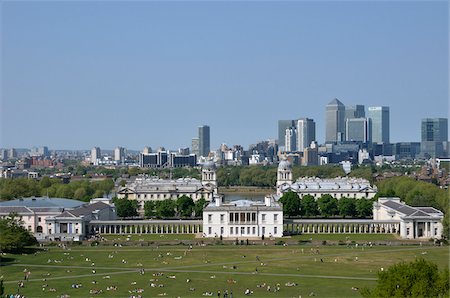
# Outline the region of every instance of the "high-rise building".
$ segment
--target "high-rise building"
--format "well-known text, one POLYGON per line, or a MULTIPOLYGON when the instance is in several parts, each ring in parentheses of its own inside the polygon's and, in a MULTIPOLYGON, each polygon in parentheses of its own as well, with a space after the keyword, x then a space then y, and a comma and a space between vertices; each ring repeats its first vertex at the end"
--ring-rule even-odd
POLYGON ((125 159, 125 148, 121 147, 116 147, 114 151, 114 159, 117 163, 121 164, 124 163, 125 159))
POLYGON ((315 123, 313 119, 306 118, 303 118, 296 120, 296 134, 297 132, 296 149, 298 151, 302 151, 306 148, 310 146, 311 142, 315 141, 316 140, 315 129, 315 123))
POLYGON ((200 154, 199 147, 199 138, 192 138, 191 148, 191 152, 197 156, 201 155, 200 154))
POLYGON ((326 105, 326 143, 335 142, 344 140, 345 132, 345 105, 336 98, 326 105))
POLYGON ((389 121, 390 116, 389 107, 383 106, 377 107, 368 107, 368 112, 367 116, 370 120, 371 142, 376 143, 389 143, 390 135, 390 119, 389 121))
POLYGON ((101 151, 99 147, 95 147, 91 149, 91 163, 94 165, 98 165, 99 161, 101 158, 101 151))
POLYGON ((351 106, 345 106, 345 119, 361 118, 365 118, 365 109, 364 105, 353 105, 351 106))
POLYGON ((205 157, 209 155, 210 151, 210 127, 206 125, 202 125, 204 126, 199 126, 198 130, 199 146, 199 155, 205 157))
POLYGON ((295 120, 278 120, 278 145, 280 149, 281 150, 285 150, 285 139, 286 129, 290 128, 295 126, 294 121, 295 120))
POLYGON ((297 150, 296 145, 296 129, 293 127, 289 128, 287 128, 285 132, 285 152, 293 152, 297 150))
POLYGON ((369 120, 366 118, 347 118, 346 121, 346 141, 361 142, 365 143, 366 141, 367 143, 370 138, 369 133, 370 132, 369 127, 369 120))
POLYGON ((448 146, 448 118, 426 118, 422 119, 421 128, 421 153, 426 156, 433 157, 441 157, 446 155, 446 150, 448 146))

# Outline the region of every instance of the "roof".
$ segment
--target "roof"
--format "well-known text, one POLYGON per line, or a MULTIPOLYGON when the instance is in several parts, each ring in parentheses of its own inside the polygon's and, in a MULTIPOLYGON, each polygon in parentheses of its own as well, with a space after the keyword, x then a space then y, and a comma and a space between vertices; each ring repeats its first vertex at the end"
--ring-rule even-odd
POLYGON ((0 206, 0 214, 5 214, 16 213, 20 215, 25 214, 33 214, 33 211, 26 207, 20 206, 0 206))
POLYGON ((32 198, 23 198, 7 201, 0 202, 0 207, 9 206, 22 206, 32 208, 39 208, 48 207, 52 208, 53 207, 70 209, 75 208, 84 204, 86 204, 86 202, 70 199, 60 198, 34 197, 32 198))
POLYGON ((326 105, 344 105, 343 103, 336 98, 335 98, 326 105))
POLYGON ((81 206, 73 210, 69 211, 69 212, 75 216, 79 216, 91 214, 93 212, 97 210, 101 210, 103 209, 110 208, 111 206, 102 202, 97 202, 97 203, 86 205, 81 206))
POLYGON ((407 205, 403 203, 400 203, 399 200, 388 200, 380 202, 380 204, 400 213, 407 217, 436 217, 444 216, 442 212, 432 207, 412 207, 407 205))
POLYGON ((175 180, 169 180, 161 179, 153 177, 139 177, 133 182, 128 184, 124 187, 119 190, 119 193, 131 192, 132 193, 174 193, 195 193, 204 190, 204 186, 200 180, 193 178, 182 178, 175 180))
POLYGON ((266 206, 264 201, 239 200, 235 200, 237 201, 232 201, 224 203, 223 202, 220 206, 216 206, 214 201, 209 203, 209 205, 205 209, 206 211, 219 210, 243 210, 241 209, 250 210, 264 210, 281 211, 282 209, 281 205, 277 202, 272 200, 271 202, 271 206, 266 206))
POLYGON ((303 192, 318 191, 322 192, 326 191, 361 192, 376 192, 376 187, 372 187, 369 181, 365 179, 360 178, 344 177, 339 177, 331 179, 323 179, 315 177, 304 177, 299 179, 291 185, 287 185, 283 187, 283 190, 291 189, 297 192, 303 192))

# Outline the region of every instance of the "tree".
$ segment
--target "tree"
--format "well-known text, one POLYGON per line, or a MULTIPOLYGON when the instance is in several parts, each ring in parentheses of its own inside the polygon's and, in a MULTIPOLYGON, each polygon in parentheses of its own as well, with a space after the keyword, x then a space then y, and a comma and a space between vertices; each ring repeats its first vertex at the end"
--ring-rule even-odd
POLYGON ((205 208, 208 204, 208 203, 203 197, 196 202, 195 203, 194 209, 195 217, 202 217, 204 206, 205 208))
POLYGON ((301 207, 300 203, 300 199, 297 193, 290 191, 285 193, 284 193, 282 197, 278 200, 283 204, 283 211, 285 215, 289 215, 287 216, 289 217, 301 214, 300 213, 300 207, 301 207))
POLYGON ((1 233, 0 242, 0 250, 3 251, 18 252, 26 246, 35 245, 37 242, 36 238, 27 230, 23 226, 23 221, 15 214, 11 214, 7 217, 0 219, 0 229, 1 233))
POLYGON ((117 198, 113 200, 116 208, 116 212, 118 217, 130 217, 137 216, 138 214, 136 209, 138 203, 134 200, 129 200, 125 198, 123 199, 117 199, 117 198))
POLYGON ((188 217, 192 216, 193 210, 195 205, 193 199, 185 195, 183 195, 177 199, 176 204, 177 213, 183 217, 188 217))
POLYGON ((83 200, 85 198, 86 194, 86 189, 82 187, 81 187, 77 189, 76 190, 74 194, 74 199, 81 200, 83 200))
POLYGON ((301 206, 300 209, 301 215, 308 217, 311 217, 317 215, 319 212, 317 203, 314 197, 310 195, 306 195, 302 197, 300 205, 301 206))
POLYGON ((448 269, 440 272, 436 264, 420 258, 412 262, 408 263, 402 262, 388 268, 388 270, 379 272, 377 284, 375 288, 371 289, 364 288, 360 293, 366 297, 448 297, 449 291, 449 276, 448 269))
POLYGON ((50 178, 47 176, 43 176, 39 183, 39 184, 41 188, 47 188, 51 186, 52 184, 50 178))
POLYGON ((345 218, 346 216, 353 217, 356 215, 356 203, 354 198, 341 198, 338 202, 338 206, 339 214, 345 218))
POLYGON ((147 217, 154 217, 156 214, 155 209, 156 205, 154 201, 146 201, 144 204, 144 216, 147 217))
POLYGON ((174 217, 175 215, 175 210, 176 206, 175 201, 174 201, 170 199, 168 199, 161 201, 157 201, 156 206, 156 213, 158 217, 163 218, 170 217, 174 217))
POLYGON ((360 199, 356 200, 356 215, 361 218, 369 217, 372 216, 373 212, 373 202, 372 200, 361 198, 363 199, 360 199))
POLYGON ((338 214, 337 199, 333 198, 331 195, 327 194, 321 196, 318 200, 318 205, 321 215, 325 217, 333 216, 338 214))

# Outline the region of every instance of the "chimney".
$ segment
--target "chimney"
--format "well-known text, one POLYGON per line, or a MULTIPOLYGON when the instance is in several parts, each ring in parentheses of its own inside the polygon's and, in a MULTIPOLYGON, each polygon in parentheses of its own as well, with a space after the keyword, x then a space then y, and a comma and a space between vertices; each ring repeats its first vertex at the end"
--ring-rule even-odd
POLYGON ((271 205, 271 199, 272 201, 271 195, 270 197, 269 195, 265 197, 265 206, 270 207, 271 205))
POLYGON ((215 206, 219 207, 220 205, 221 207, 222 202, 222 198, 220 196, 216 196, 215 199, 215 206))

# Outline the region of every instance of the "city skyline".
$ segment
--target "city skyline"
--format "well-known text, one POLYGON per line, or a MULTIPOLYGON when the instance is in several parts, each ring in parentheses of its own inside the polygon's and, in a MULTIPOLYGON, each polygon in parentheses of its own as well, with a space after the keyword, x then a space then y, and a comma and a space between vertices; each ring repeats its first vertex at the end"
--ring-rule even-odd
POLYGON ((206 123, 212 128, 211 148, 218 148, 221 143, 247 145, 271 138, 277 139, 278 119, 312 118, 316 124, 316 137, 319 144, 325 141, 325 105, 336 97, 347 105, 390 106, 390 142, 421 141, 421 119, 448 117, 448 3, 344 3, 312 3, 298 2, 276 3, 200 3, 196 2, 178 3, 56 3, 2 2, 2 60, 1 127, 0 148, 28 148, 41 145, 54 149, 89 149, 95 146, 112 149, 118 146, 139 150, 147 146, 172 149, 191 146, 191 139, 199 125, 206 123))

